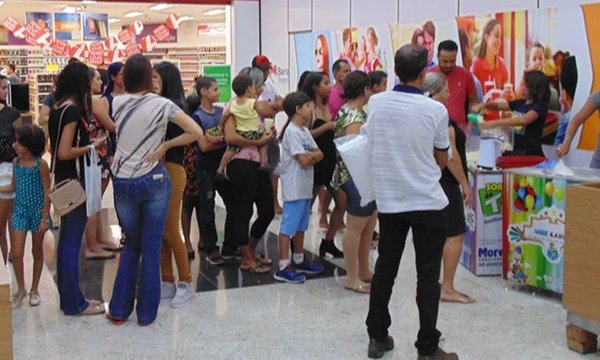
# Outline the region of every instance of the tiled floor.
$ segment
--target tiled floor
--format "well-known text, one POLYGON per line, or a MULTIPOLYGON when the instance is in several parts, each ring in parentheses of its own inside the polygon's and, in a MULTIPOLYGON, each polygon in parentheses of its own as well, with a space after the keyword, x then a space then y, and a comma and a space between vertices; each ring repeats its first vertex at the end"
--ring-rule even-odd
MULTIPOLYGON (((256 277, 241 273, 236 266, 212 267, 197 257, 192 266, 195 284, 200 292, 188 307, 172 310, 165 301, 161 304, 157 321, 149 327, 139 328, 134 319, 119 327, 112 326, 104 317, 65 317, 58 310, 58 296, 52 276, 54 266, 52 257, 48 256, 40 288, 43 301, 39 308, 31 308, 26 305, 13 312, 15 359, 261 359, 366 359, 367 339, 364 322, 368 306, 368 296, 343 290, 343 261, 333 260, 325 277, 311 280, 301 285, 273 284, 270 276, 256 277)), ((459 352, 461 359, 598 359, 600 354, 583 357, 566 349, 565 332, 566 313, 558 299, 509 288, 500 278, 476 277, 459 266, 456 282, 461 290, 476 297, 478 302, 472 305, 441 304, 438 326, 443 333, 442 347, 459 352)), ((407 246, 390 305, 393 321, 390 331, 396 341, 396 349, 387 355, 385 359, 416 359, 416 351, 413 345, 418 327, 418 314, 414 303, 415 287, 414 251, 407 246)), ((89 297, 109 300, 118 260, 82 262, 81 278, 84 290, 89 297)), ((320 236, 315 213, 306 240, 306 250, 313 253, 318 249, 320 236)), ((272 234, 262 244, 261 251, 271 256, 276 255, 276 238, 272 234)), ((45 244, 47 254, 52 254, 54 242, 50 235, 45 244)), ((280 223, 276 218, 269 230, 275 234, 280 223)), ((31 258, 27 259, 26 271, 29 284, 31 258)), ((371 252, 371 262, 375 261, 377 253, 371 252)), ((198 238, 195 226, 192 239, 198 238)), ((336 241, 341 245, 339 233, 336 241)))

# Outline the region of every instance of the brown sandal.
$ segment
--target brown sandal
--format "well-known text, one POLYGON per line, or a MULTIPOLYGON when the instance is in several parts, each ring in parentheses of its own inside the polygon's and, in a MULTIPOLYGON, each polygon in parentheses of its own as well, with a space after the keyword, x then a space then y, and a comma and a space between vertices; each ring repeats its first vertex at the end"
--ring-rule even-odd
POLYGON ((359 286, 351 287, 343 287, 347 290, 362 294, 370 294, 370 289, 371 289, 370 285, 357 285, 359 286))
POLYGON ((244 272, 255 274, 268 274, 270 271, 270 267, 267 267, 256 263, 252 266, 248 266, 240 265, 240 269, 243 273, 244 272))
POLYGON ((272 264, 272 259, 266 257, 266 255, 262 254, 258 254, 255 260, 259 265, 266 266, 271 266, 272 264))

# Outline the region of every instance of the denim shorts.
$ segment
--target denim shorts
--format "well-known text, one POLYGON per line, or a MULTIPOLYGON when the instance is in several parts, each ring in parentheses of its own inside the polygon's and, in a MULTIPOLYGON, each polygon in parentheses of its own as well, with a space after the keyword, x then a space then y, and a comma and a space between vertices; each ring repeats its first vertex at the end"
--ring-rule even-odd
POLYGON ((376 210, 376 204, 374 200, 363 207, 360 205, 361 197, 351 177, 341 188, 346 193, 347 199, 347 204, 346 211, 351 215, 359 217, 368 217, 372 215, 376 210))
POLYGON ((282 218, 280 229, 280 234, 292 237, 298 232, 305 232, 308 228, 310 216, 311 199, 300 199, 302 200, 284 201, 283 205, 282 218))

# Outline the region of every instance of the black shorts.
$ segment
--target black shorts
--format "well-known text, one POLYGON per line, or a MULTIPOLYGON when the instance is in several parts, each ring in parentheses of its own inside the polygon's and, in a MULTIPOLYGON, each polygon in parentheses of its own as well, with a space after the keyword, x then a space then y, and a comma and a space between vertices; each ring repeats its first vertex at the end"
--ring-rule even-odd
POLYGON ((462 193, 459 185, 442 184, 442 187, 449 201, 449 204, 446 210, 447 226, 447 237, 453 237, 466 233, 466 224, 464 212, 464 206, 462 193))

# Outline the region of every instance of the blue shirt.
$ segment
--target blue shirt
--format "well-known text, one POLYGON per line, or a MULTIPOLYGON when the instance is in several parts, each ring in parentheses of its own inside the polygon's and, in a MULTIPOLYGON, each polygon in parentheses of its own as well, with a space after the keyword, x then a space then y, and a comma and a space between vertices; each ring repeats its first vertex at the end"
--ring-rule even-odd
POLYGON ((564 141, 569 123, 572 115, 570 110, 564 114, 562 116, 559 123, 559 127, 556 135, 554 145, 556 146, 562 144, 564 141))
MULTIPOLYGON (((207 112, 200 107, 193 113, 192 117, 204 131, 205 135, 209 135, 216 136, 223 112, 223 108, 215 106, 214 109, 214 113, 207 112)), ((198 151, 197 158, 197 169, 200 171, 215 171, 218 169, 221 158, 225 151, 225 143, 223 147, 217 150, 206 152, 198 151)))

